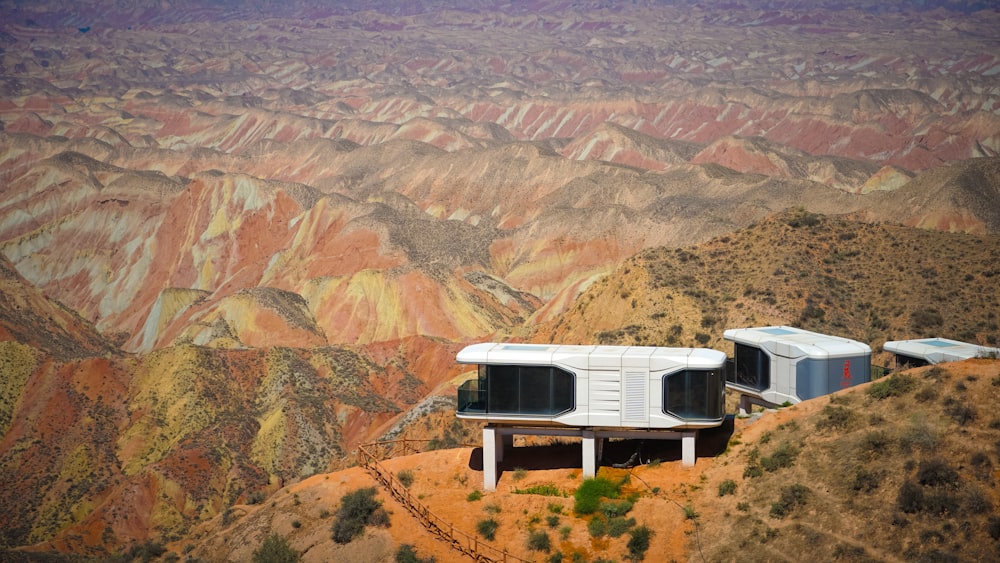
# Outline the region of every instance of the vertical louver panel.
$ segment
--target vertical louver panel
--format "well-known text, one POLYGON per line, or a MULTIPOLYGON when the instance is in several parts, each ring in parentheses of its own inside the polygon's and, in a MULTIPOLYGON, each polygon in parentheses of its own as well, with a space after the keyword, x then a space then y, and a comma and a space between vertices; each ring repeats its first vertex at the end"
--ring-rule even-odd
POLYGON ((644 371, 625 371, 623 421, 630 421, 641 422, 647 420, 648 412, 648 399, 647 394, 648 374, 644 371))

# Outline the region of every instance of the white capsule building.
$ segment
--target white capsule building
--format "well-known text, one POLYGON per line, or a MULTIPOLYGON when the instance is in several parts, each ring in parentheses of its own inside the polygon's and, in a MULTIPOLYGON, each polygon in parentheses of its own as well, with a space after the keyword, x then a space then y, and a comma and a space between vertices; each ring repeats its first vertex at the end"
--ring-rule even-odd
POLYGON ((577 436, 582 437, 583 475, 589 477, 595 476, 603 439, 612 437, 682 439, 682 464, 694 465, 696 430, 720 426, 725 418, 724 396, 726 357, 723 352, 709 349, 687 348, 482 343, 468 346, 457 354, 458 363, 478 365, 477 377, 464 382, 458 390, 457 417, 487 422, 483 432, 484 489, 495 490, 497 475, 497 463, 502 461, 504 445, 512 446, 514 434, 534 435, 577 436))
POLYGON ((745 412, 752 402, 768 406, 796 403, 824 395, 871 380, 871 348, 866 344, 850 339, 816 333, 789 326, 771 326, 767 327, 727 329, 723 339, 734 342, 734 364, 728 372, 726 386, 741 394, 740 410, 745 412))
POLYGON ((883 350, 894 354, 896 369, 938 364, 943 362, 958 361, 974 358, 1000 358, 1000 348, 994 348, 942 338, 926 338, 886 342, 883 346, 883 350))

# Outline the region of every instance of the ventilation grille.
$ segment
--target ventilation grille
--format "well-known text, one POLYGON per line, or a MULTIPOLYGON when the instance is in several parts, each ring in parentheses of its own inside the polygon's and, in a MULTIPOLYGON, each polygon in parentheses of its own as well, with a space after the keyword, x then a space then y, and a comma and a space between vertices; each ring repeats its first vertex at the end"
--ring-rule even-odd
POLYGON ((646 421, 648 411, 647 386, 647 373, 643 371, 625 371, 625 391, 623 415, 624 420, 635 421, 646 421))

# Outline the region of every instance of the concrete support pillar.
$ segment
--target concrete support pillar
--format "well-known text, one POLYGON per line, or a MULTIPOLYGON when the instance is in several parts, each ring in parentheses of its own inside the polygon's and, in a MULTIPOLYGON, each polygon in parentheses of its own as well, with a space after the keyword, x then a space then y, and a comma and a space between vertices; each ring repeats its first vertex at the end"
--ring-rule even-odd
POLYGON ((682 466, 687 467, 693 467, 695 464, 696 455, 695 454, 695 445, 697 432, 684 432, 682 435, 682 466))
POLYGON ((582 465, 584 478, 591 478, 596 477, 597 461, 595 432, 591 430, 582 430, 582 465))
POLYGON ((752 403, 749 396, 742 394, 740 396, 739 409, 739 413, 741 416, 745 416, 751 413, 752 409, 752 403))
POLYGON ((497 440, 496 429, 489 426, 483 427, 483 469, 484 481, 483 486, 485 491, 495 491, 497 482, 498 453, 502 453, 502 442, 497 440))

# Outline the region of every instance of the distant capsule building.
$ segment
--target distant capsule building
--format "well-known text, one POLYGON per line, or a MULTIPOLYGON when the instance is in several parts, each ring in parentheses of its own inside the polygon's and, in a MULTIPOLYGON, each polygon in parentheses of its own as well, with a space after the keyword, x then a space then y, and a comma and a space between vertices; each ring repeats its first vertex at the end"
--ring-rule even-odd
POLYGON ((793 404, 863 383, 871 381, 871 348, 866 344, 850 339, 811 332, 803 329, 784 326, 727 329, 723 339, 734 342, 734 361, 727 375, 726 386, 741 394, 740 410, 746 410, 750 403, 769 405, 793 404))
POLYGON ((920 339, 889 341, 883 345, 883 350, 893 353, 897 369, 938 364, 944 362, 959 361, 974 358, 1000 358, 1000 348, 994 348, 943 338, 925 338, 920 339))
POLYGON ((478 365, 476 377, 463 383, 458 390, 457 414, 459 418, 483 421, 484 489, 495 490, 498 462, 502 461, 504 445, 512 446, 514 434, 569 436, 580 436, 583 442, 583 474, 594 477, 603 439, 612 437, 682 439, 682 463, 694 465, 694 445, 697 429, 719 426, 725 419, 724 397, 726 356, 723 352, 709 349, 620 346, 587 346, 498 343, 482 343, 468 346, 457 354, 458 363, 478 365))

